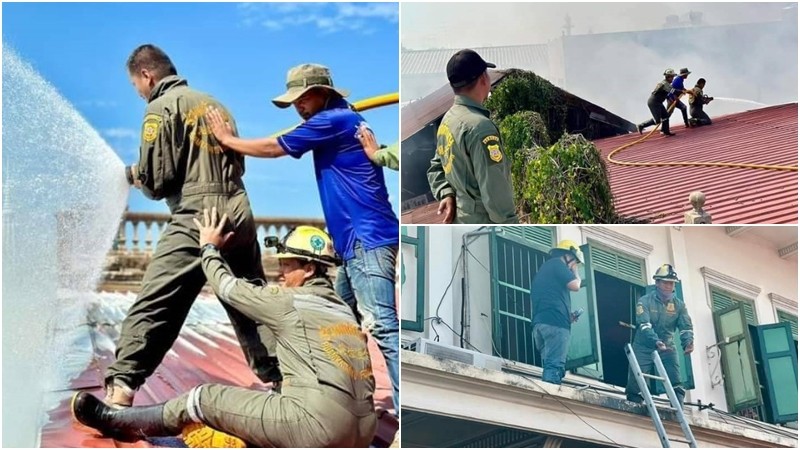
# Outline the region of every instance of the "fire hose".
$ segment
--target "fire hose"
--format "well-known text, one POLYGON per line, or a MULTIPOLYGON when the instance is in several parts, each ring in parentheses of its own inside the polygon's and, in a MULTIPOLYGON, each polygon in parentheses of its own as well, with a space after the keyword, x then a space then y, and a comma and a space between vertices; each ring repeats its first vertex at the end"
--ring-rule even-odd
MULTIPOLYGON (((622 161, 614 158, 615 155, 633 146, 646 140, 660 128, 662 122, 658 122, 651 131, 635 141, 625 144, 611 151, 607 156, 607 160, 611 163, 623 166, 648 167, 678 166, 681 167, 718 167, 771 170, 782 171, 798 171, 798 166, 791 166, 760 164, 732 163, 718 162, 698 162, 688 161, 666 162, 638 162, 622 161)), ((668 109, 668 114, 671 114, 680 98, 684 94, 680 94, 670 105, 668 109)))
MULTIPOLYGON (((357 101, 352 104, 352 108, 357 112, 361 112, 376 108, 399 103, 399 93, 391 93, 368 98, 363 100, 357 101)), ((299 125, 296 125, 289 128, 285 129, 273 134, 268 137, 276 138, 291 131, 299 125)))

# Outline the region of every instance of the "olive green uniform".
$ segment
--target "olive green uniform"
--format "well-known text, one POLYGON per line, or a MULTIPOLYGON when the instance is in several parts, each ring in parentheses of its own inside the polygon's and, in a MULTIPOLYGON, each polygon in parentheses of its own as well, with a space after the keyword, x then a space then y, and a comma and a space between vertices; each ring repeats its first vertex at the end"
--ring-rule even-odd
POLYGON ((432 193, 438 201, 447 196, 455 196, 457 210, 454 223, 496 224, 513 224, 520 223, 515 210, 509 160, 503 149, 499 130, 489 118, 489 110, 466 96, 457 95, 453 105, 444 116, 437 132, 437 150, 427 174, 432 193))
POLYGON ((385 167, 395 171, 399 170, 398 145, 394 145, 380 149, 371 157, 371 161, 378 166, 385 167))
POLYGON ((671 82, 667 80, 661 80, 655 87, 648 99, 647 104, 653 118, 639 125, 641 129, 660 123, 662 124, 661 131, 664 133, 670 133, 669 128, 669 120, 670 114, 664 104, 668 96, 672 90, 671 82))
MULTIPOLYGON (((241 178, 244 172, 244 158, 236 153, 223 151, 202 119, 208 105, 224 108, 212 97, 189 88, 186 81, 176 76, 169 76, 157 83, 150 96, 144 120, 137 178, 146 197, 156 200, 165 199, 170 209, 171 216, 144 275, 141 290, 123 322, 116 350, 116 361, 108 368, 106 382, 116 377, 135 390, 152 374, 176 339, 190 308, 206 281, 200 263, 199 232, 192 220, 206 208, 216 207, 220 215, 227 212, 234 235, 225 250, 235 274, 249 279, 264 278, 254 221, 247 194, 241 178)), ((260 379, 266 382, 280 380, 277 360, 266 351, 275 347, 274 338, 265 326, 260 326, 237 311, 224 305, 233 325, 248 362, 260 379)))
MULTIPOLYGON (((678 364, 678 356, 673 339, 673 334, 676 329, 680 332, 681 346, 685 349, 694 340, 692 320, 689 315, 684 302, 676 297, 666 302, 659 300, 657 289, 640 298, 637 303, 636 310, 636 321, 637 329, 632 346, 639 365, 643 373, 652 373, 654 362, 652 356, 652 352, 657 349, 657 342, 662 341, 668 349, 659 353, 670 380, 680 400, 684 397, 685 393, 681 386, 678 364)), ((630 369, 626 391, 628 397, 640 395, 640 389, 630 369)))
POLYGON ((689 100, 691 115, 697 125, 710 125, 712 122, 709 116, 703 111, 703 106, 708 103, 708 100, 699 86, 695 86, 690 92, 691 94, 689 100))
POLYGON ((216 249, 207 246, 202 255, 202 265, 210 284, 221 300, 257 322, 265 324, 277 337, 277 353, 284 379, 281 393, 271 393, 218 385, 202 385, 164 405, 164 424, 176 432, 189 423, 200 421, 214 428, 241 438, 253 445, 264 447, 365 447, 370 444, 377 426, 373 397, 375 387, 366 335, 362 333, 350 306, 337 296, 330 281, 324 278, 313 278, 300 287, 259 286, 233 276, 230 269, 216 249))

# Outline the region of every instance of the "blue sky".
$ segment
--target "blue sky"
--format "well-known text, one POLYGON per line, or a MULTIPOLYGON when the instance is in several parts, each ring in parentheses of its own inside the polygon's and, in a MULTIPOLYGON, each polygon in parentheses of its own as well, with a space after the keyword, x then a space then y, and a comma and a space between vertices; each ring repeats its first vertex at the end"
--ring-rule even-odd
MULTIPOLYGON (((164 49, 191 86, 214 95, 233 112, 242 137, 264 137, 300 122, 294 109, 279 110, 269 100, 283 91, 287 69, 307 61, 330 66, 336 86, 351 89, 351 101, 398 91, 398 7, 396 3, 312 3, 308 4, 292 3, 81 3, 3 3, 2 10, 3 39, 64 95, 104 138, 126 164, 135 163, 145 103, 139 98, 128 80, 124 64, 131 51, 140 44, 152 43, 164 49)), ((288 157, 272 160, 248 159, 245 180, 256 216, 322 217, 310 154, 298 160, 288 157)), ((383 144, 398 142, 398 107, 394 105, 363 113, 383 144)), ((129 201, 132 211, 169 212, 165 204, 147 199, 133 189, 129 201)), ((399 211, 397 172, 384 170, 395 213, 399 211)))

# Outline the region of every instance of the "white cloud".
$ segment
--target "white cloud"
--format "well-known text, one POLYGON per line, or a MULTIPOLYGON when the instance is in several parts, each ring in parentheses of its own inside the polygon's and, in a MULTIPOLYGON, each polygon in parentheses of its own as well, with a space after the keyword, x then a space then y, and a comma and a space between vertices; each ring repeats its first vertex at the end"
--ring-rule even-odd
POLYGON ((271 31, 279 31, 285 29, 313 26, 324 34, 329 34, 344 31, 354 32, 366 35, 374 33, 376 28, 369 26, 376 21, 383 21, 397 24, 399 15, 398 3, 282 3, 268 4, 250 3, 237 6, 241 16, 241 23, 246 26, 259 25, 271 31))
POLYGON ((138 131, 133 129, 125 128, 110 128, 101 131, 102 135, 109 138, 130 139, 138 139, 139 135, 138 131))

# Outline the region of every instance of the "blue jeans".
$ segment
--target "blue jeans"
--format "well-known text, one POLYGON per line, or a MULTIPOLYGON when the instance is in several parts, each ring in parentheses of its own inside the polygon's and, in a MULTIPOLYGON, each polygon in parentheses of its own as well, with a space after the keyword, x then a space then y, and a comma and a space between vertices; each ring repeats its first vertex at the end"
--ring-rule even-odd
POLYGON ((364 250, 360 241, 356 241, 354 252, 355 256, 345 262, 338 270, 335 287, 337 294, 351 306, 355 305, 362 318, 362 325, 374 338, 384 357, 392 387, 395 415, 399 415, 399 324, 395 299, 395 282, 397 246, 386 246, 368 250, 364 250))
POLYGON ((542 380, 549 383, 560 385, 561 381, 565 374, 565 367, 569 344, 570 330, 563 328, 540 323, 534 325, 533 331, 535 345, 541 355, 543 363, 543 371, 542 380))

